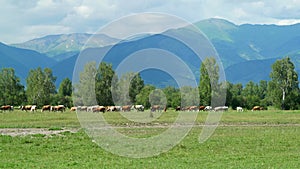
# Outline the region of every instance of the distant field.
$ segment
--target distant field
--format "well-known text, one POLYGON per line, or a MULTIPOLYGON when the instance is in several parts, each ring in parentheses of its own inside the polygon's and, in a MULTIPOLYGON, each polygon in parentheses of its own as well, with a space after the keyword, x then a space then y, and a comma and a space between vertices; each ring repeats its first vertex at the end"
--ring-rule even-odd
MULTIPOLYGON (((0 135, 0 168, 299 168, 300 164, 300 111, 273 111, 250 112, 252 111, 239 113, 232 111, 228 112, 224 112, 220 125, 210 139, 201 145, 198 141, 198 137, 208 112, 200 112, 196 122, 199 126, 194 127, 185 139, 168 152, 152 158, 134 159, 124 157, 120 157, 105 151, 92 142, 90 138, 80 129, 80 125, 74 112, 54 113, 56 112, 23 112, 19 111, 0 113, 0 128, 4 129, 7 128, 38 128, 46 130, 61 130, 61 134, 38 134, 19 136, 0 135), (63 131, 62 129, 74 129, 74 128, 80 131, 76 132, 63 131)), ((104 116, 110 123, 116 126, 142 126, 137 128, 124 127, 119 129, 119 131, 129 136, 136 137, 149 137, 160 133, 164 128, 144 128, 143 124, 139 124, 131 122, 122 117, 119 113, 106 113, 104 116)), ((173 122, 176 116, 177 112, 170 111, 160 116, 159 120, 147 125, 167 125, 173 122)))

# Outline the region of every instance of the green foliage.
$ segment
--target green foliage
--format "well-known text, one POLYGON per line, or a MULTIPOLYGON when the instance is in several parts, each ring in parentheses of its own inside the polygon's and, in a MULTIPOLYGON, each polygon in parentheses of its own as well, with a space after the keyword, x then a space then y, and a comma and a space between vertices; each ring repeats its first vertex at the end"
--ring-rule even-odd
POLYGON ((25 102, 26 100, 25 92, 24 90, 24 86, 20 84, 20 80, 15 74, 15 72, 13 68, 2 68, 0 74, 0 105, 19 105, 25 102))
POLYGON ((27 98, 29 104, 35 104, 40 107, 41 106, 45 104, 50 104, 51 100, 50 98, 51 94, 57 93, 56 92, 55 83, 56 79, 57 78, 53 76, 52 71, 51 69, 47 68, 44 69, 44 71, 39 67, 40 68, 30 70, 30 71, 26 80, 27 84, 27 88, 26 92, 27 98))
POLYGON ((112 69, 112 65, 104 62, 101 62, 97 71, 95 78, 95 90, 97 102, 98 106, 99 105, 107 106, 114 105, 114 103, 112 95, 112 88, 115 89, 117 84, 117 78, 116 78, 114 70, 112 69))
POLYGON ((136 101, 136 95, 140 93, 144 86, 144 82, 139 73, 135 74, 134 75, 130 82, 129 92, 129 96, 132 103, 135 103, 136 101))
POLYGON ((95 78, 97 71, 96 66, 96 62, 90 62, 85 65, 83 72, 80 73, 79 82, 79 83, 75 85, 74 96, 74 105, 78 105, 76 106, 83 105, 89 106, 92 105, 97 105, 96 98, 94 90, 95 92, 95 78))
POLYGON ((212 94, 217 94, 216 92, 218 91, 219 87, 218 80, 219 82, 219 68, 217 64, 216 65, 216 60, 212 57, 207 57, 202 63, 200 69, 200 81, 199 86, 200 100, 200 104, 203 105, 211 105, 211 102, 212 94))
POLYGON ((296 109, 298 108, 299 96, 299 85, 297 72, 295 71, 295 67, 289 57, 287 57, 280 60, 277 60, 272 66, 272 71, 270 74, 271 80, 268 87, 268 95, 272 100, 273 105, 277 107, 281 107, 281 109, 296 109))
POLYGON ((150 108, 151 105, 149 100, 149 96, 152 91, 155 90, 155 87, 151 85, 145 85, 143 89, 141 91, 136 97, 136 102, 137 104, 141 104, 144 105, 145 108, 150 108))
POLYGON ((72 94, 72 83, 70 79, 68 78, 64 78, 59 87, 58 94, 62 96, 71 96, 72 94))
POLYGON ((164 88, 163 91, 167 99, 167 107, 171 107, 175 108, 180 105, 181 105, 181 97, 180 90, 175 88, 176 87, 172 87, 171 86, 164 88))

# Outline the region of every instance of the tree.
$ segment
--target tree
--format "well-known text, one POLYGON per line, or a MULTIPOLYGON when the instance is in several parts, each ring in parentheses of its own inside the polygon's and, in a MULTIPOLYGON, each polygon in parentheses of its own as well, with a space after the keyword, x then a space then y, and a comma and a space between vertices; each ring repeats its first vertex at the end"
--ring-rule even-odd
POLYGON ((70 79, 68 78, 64 78, 59 87, 58 94, 62 96, 71 96, 72 94, 72 83, 70 79))
POLYGON ((117 78, 116 78, 114 70, 112 69, 112 65, 104 62, 101 62, 97 71, 96 78, 95 77, 96 82, 95 86, 95 90, 97 102, 100 105, 107 106, 114 105, 114 103, 112 95, 112 90, 115 90, 117 85, 117 78))
POLYGON ((219 68, 214 57, 208 57, 202 62, 200 70, 200 81, 199 85, 200 103, 202 105, 211 105, 211 101, 212 95, 213 95, 217 94, 219 87, 218 80, 219 82, 219 68))
POLYGON ((155 90, 155 87, 151 85, 145 85, 143 89, 141 91, 136 97, 136 104, 141 104, 145 106, 145 108, 150 108, 151 104, 150 105, 149 97, 150 93, 155 90))
POLYGON ((136 95, 140 93, 144 86, 144 82, 139 73, 135 74, 132 75, 134 75, 132 79, 131 80, 129 90, 129 96, 132 103, 136 103, 136 95))
POLYGON ((79 79, 79 83, 75 85, 74 96, 74 105, 79 106, 85 105, 87 106, 96 105, 97 103, 95 93, 95 77, 97 72, 96 63, 97 62, 88 62, 84 67, 84 68, 83 72, 80 72, 79 79))
POLYGON ((268 94, 272 99, 273 104, 277 107, 281 107, 281 109, 296 109, 298 105, 299 95, 299 85, 297 72, 295 71, 295 67, 289 57, 287 57, 280 60, 277 60, 272 66, 272 71, 270 74, 271 81, 269 83, 268 90, 268 94))
POLYGON ((3 68, 0 73, 0 89, 1 87, 0 94, 0 105, 19 105, 25 102, 26 98, 25 94, 24 87, 25 86, 21 85, 20 80, 15 74, 15 72, 13 68, 3 68))
POLYGON ((29 105, 30 104, 35 104, 39 106, 39 107, 45 104, 50 104, 51 100, 51 95, 56 93, 55 83, 56 77, 53 76, 52 71, 51 69, 47 68, 44 69, 44 71, 39 67, 35 69, 30 70, 28 76, 26 80, 27 84, 27 88, 26 93, 29 105))
POLYGON ((177 89, 174 87, 168 86, 163 89, 163 91, 167 99, 167 107, 171 107, 175 108, 181 104, 181 97, 179 89, 177 89))
POLYGON ((55 104, 62 104, 66 106, 66 107, 70 107, 73 106, 72 101, 72 96, 71 98, 72 92, 72 83, 70 79, 69 78, 65 78, 60 84, 57 96, 54 96, 57 98, 53 98, 54 101, 55 99, 57 103, 55 104))

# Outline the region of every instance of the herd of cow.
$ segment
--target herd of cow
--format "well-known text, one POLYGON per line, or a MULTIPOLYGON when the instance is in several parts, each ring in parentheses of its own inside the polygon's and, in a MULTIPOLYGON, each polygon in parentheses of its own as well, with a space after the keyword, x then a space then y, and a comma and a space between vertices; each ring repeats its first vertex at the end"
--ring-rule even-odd
MULTIPOLYGON (((45 105, 41 108, 41 112, 48 110, 49 111, 60 111, 62 112, 66 110, 64 109, 66 109, 64 105, 50 106, 52 105, 45 105)), ((33 112, 37 111, 37 106, 35 105, 27 105, 23 106, 20 106, 17 108, 23 111, 29 111, 33 112)), ((14 110, 14 107, 9 105, 3 105, 5 106, 1 106, 0 109, 2 111, 10 111, 14 110)))
MULTIPOLYGON (((122 112, 131 111, 144 111, 145 107, 142 105, 136 105, 116 106, 102 106, 96 105, 94 106, 83 106, 71 107, 70 110, 72 111, 76 111, 97 112, 105 112, 124 111, 122 112)), ((226 111, 228 110, 228 106, 211 107, 212 106, 189 106, 185 107, 177 106, 175 110, 178 111, 226 111)), ((48 111, 53 111, 58 112, 56 111, 64 112, 67 108, 63 105, 52 106, 50 105, 45 105, 41 107, 41 112, 48 111)), ((154 105, 150 107, 150 111, 153 112, 159 112, 163 111, 165 112, 167 111, 167 107, 159 105, 154 105)), ((33 111, 31 112, 37 111, 37 106, 35 105, 28 105, 24 106, 21 106, 17 108, 23 111, 33 111)), ((0 107, 0 111, 10 111, 14 110, 14 107, 9 105, 5 105, 0 107)), ((251 111, 264 110, 263 107, 259 106, 254 106, 251 111)), ((240 107, 235 108, 238 112, 242 112, 244 108, 240 107)))

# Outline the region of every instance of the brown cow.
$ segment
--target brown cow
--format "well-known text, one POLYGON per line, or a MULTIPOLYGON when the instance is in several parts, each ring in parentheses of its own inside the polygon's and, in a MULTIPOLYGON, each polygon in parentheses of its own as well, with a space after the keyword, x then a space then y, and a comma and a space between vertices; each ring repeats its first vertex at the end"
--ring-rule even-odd
POLYGON ((77 111, 77 107, 72 107, 71 106, 70 111, 77 111))
POLYGON ((21 110, 24 111, 24 109, 27 113, 28 110, 31 110, 32 106, 33 105, 28 105, 24 106, 21 106, 21 110))
POLYGON ((130 111, 132 106, 128 105, 124 106, 122 106, 122 110, 123 112, 128 111, 130 111))
POLYGON ((105 113, 106 109, 106 107, 102 106, 95 106, 92 108, 92 112, 100 112, 105 113))
POLYGON ((41 110, 41 112, 46 111, 44 110, 48 110, 50 113, 51 107, 50 105, 44 105, 41 110))
POLYGON ((199 111, 204 111, 205 107, 206 106, 199 106, 199 111))
POLYGON ((195 111, 199 110, 198 106, 190 106, 188 109, 188 111, 195 111))
POLYGON ((179 107, 178 105, 175 110, 176 111, 180 111, 181 109, 180 105, 179 107))
POLYGON ((60 105, 56 106, 52 106, 52 111, 61 111, 61 112, 65 111, 65 106, 63 105, 60 105))
POLYGON ((0 109, 0 110, 4 111, 9 110, 7 111, 12 111, 13 110, 13 106, 7 105, 3 105, 5 106, 1 106, 0 109))
POLYGON ((254 106, 251 111, 259 111, 265 109, 263 107, 259 106, 254 106))
POLYGON ((160 111, 161 109, 160 105, 155 105, 151 106, 150 110, 152 111, 150 112, 160 111))

